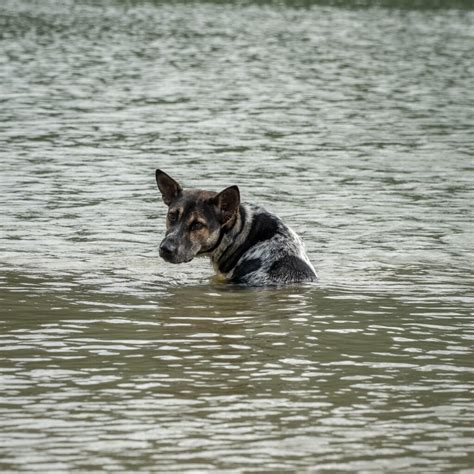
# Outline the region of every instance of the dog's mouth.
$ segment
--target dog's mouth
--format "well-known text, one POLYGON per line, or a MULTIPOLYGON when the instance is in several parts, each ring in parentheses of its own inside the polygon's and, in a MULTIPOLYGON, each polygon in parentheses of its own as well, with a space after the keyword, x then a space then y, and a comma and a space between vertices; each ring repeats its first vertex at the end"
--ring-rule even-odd
POLYGON ((193 260, 194 256, 188 257, 180 257, 175 254, 166 253, 161 250, 160 251, 160 255, 162 259, 169 263, 176 264, 187 263, 193 260))
POLYGON ((175 259, 165 258, 163 257, 164 260, 169 263, 174 264, 178 264, 187 263, 193 260, 193 258, 185 259, 175 259))

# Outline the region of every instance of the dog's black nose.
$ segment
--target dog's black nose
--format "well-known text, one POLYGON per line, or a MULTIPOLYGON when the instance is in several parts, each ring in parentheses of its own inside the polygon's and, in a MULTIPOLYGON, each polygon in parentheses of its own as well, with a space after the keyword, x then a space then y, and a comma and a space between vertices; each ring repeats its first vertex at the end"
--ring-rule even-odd
POLYGON ((166 260, 170 258, 173 253, 173 251, 169 243, 167 242, 162 242, 160 246, 160 256, 166 260))

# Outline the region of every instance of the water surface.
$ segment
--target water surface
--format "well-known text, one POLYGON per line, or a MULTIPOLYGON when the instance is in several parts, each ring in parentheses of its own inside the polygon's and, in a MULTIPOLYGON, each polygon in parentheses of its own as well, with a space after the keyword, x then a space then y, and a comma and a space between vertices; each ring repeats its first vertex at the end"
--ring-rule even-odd
POLYGON ((235 4, 229 3, 77 2, 3 1, 0 7, 0 392, 0 470, 111 470, 176 472, 341 471, 467 472, 473 469, 473 212, 473 12, 466 3, 418 2, 413 9, 405 2, 388 1, 349 8, 344 2, 235 4), (157 247, 164 231, 165 208, 156 189, 153 170, 159 166, 186 185, 216 190, 237 183, 244 199, 266 205, 302 235, 321 282, 275 290, 238 288, 213 282, 210 265, 204 258, 176 267, 159 260, 157 247))

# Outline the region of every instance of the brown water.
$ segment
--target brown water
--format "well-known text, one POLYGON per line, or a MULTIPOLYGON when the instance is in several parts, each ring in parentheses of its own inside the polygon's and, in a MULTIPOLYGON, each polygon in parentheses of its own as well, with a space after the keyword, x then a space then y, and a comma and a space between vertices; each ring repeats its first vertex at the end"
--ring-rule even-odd
POLYGON ((24 471, 300 472, 335 471, 471 472, 474 468, 473 245, 473 11, 462 1, 450 9, 421 2, 412 10, 403 2, 385 2, 386 7, 351 7, 317 4, 301 9, 289 2, 277 4, 110 2, 43 2, 3 0, 0 11, 0 471, 24 471), (153 181, 156 166, 168 171, 186 185, 214 189, 237 183, 245 200, 266 205, 300 233, 321 279, 319 284, 268 290, 243 289, 212 282, 210 264, 202 258, 182 266, 167 265, 157 256, 166 214, 153 181))

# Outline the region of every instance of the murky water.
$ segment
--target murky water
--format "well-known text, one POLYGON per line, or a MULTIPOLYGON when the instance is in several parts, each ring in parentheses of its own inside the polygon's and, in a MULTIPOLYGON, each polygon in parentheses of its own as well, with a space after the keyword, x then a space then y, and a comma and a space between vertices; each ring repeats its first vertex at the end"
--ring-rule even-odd
POLYGON ((131 470, 172 472, 343 471, 465 472, 474 469, 473 244, 473 10, 460 1, 452 8, 396 8, 407 3, 385 2, 386 7, 351 8, 318 4, 300 9, 290 3, 245 5, 223 3, 75 2, 3 0, 0 5, 0 306, 0 469, 6 471, 131 470), (320 284, 273 290, 249 290, 213 283, 209 263, 203 259, 178 267, 160 261, 157 246, 163 233, 165 212, 154 183, 154 169, 160 166, 187 185, 215 189, 238 183, 245 200, 263 203, 299 232, 321 277, 320 284))

